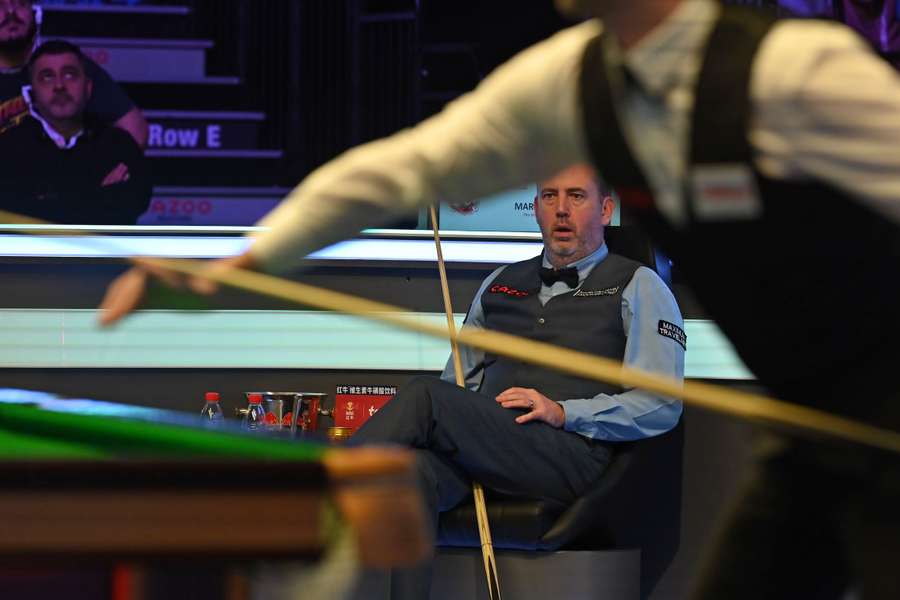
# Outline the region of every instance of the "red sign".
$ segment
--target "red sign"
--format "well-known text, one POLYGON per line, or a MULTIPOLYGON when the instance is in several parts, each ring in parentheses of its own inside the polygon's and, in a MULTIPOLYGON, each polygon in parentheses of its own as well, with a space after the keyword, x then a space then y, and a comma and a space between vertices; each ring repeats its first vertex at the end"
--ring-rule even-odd
POLYGON ((339 385, 336 390, 334 414, 334 426, 351 428, 355 431, 390 400, 396 394, 397 386, 375 386, 339 385))

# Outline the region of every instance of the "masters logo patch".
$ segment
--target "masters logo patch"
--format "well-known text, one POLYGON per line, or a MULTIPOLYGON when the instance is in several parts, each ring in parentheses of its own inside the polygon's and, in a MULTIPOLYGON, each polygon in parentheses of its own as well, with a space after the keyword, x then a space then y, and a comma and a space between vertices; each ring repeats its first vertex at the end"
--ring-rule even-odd
POLYGON ((658 325, 658 333, 663 336, 670 338, 678 343, 686 350, 686 332, 678 326, 670 322, 663 320, 659 320, 658 325))
POLYGON ((580 297, 607 296, 609 296, 617 294, 619 290, 619 286, 618 286, 608 288, 599 290, 588 291, 582 290, 577 291, 573 296, 580 297))

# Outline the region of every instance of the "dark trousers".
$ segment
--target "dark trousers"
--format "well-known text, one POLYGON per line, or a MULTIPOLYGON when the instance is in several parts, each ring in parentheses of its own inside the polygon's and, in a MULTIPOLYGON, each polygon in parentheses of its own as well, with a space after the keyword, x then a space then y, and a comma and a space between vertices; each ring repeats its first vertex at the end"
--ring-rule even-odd
MULTIPOLYGON (((432 377, 419 377, 407 384, 354 435, 352 444, 395 443, 417 450, 417 471, 426 507, 436 531, 439 512, 451 509, 470 495, 473 479, 492 490, 511 495, 571 503, 601 476, 609 462, 611 454, 610 446, 539 422, 517 424, 514 419, 523 411, 503 408, 492 398, 466 390, 432 377)), ((392 598, 427 598, 430 585, 429 565, 424 565, 420 571, 392 579, 392 598), (401 585, 405 588, 405 593, 398 593, 401 585)))
POLYGON ((900 467, 895 456, 878 455, 858 449, 829 447, 810 443, 790 442, 776 452, 760 460, 707 558, 698 589, 692 596, 695 600, 841 600, 851 585, 860 590, 865 600, 900 599, 900 467))

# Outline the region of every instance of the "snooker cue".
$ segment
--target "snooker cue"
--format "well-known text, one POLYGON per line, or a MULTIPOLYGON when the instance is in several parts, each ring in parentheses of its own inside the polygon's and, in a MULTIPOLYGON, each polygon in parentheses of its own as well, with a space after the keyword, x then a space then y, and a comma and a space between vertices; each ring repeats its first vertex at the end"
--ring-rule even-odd
MULTIPOLYGON (((614 383, 627 388, 640 388, 663 395, 682 398, 686 403, 743 419, 783 426, 808 434, 820 434, 900 454, 900 433, 849 419, 823 411, 717 385, 690 381, 684 382, 624 366, 620 362, 545 343, 494 331, 473 329, 457 331, 457 341, 472 347, 589 379, 614 383)), ((236 269, 213 273, 203 261, 187 259, 155 259, 139 258, 133 262, 212 280, 230 286, 308 306, 346 313, 444 339, 450 338, 447 328, 404 315, 402 308, 248 270, 236 269)))
MULTIPOLYGON (((493 548, 489 522, 483 488, 479 482, 473 480, 472 484, 478 530, 480 539, 483 561, 490 600, 497 600, 501 599, 499 577, 493 548)), ((442 253, 436 210, 432 203, 430 210, 439 273, 447 324, 456 381, 457 386, 465 389, 465 381, 462 369, 460 353, 456 337, 456 331, 449 289, 449 285, 442 253)))
MULTIPOLYGON (((626 388, 640 388, 666 396, 679 397, 687 404, 740 419, 783 427, 808 437, 825 436, 900 454, 900 433, 816 409, 722 386, 691 381, 684 382, 624 366, 619 362, 553 345, 494 331, 473 329, 457 331, 457 341, 475 348, 593 380, 613 383, 626 388)), ((253 271, 233 268, 213 273, 205 261, 185 259, 132 258, 131 263, 203 278, 233 287, 307 306, 346 313, 443 339, 450 339, 446 327, 430 324, 415 316, 406 316, 402 308, 253 271)), ((48 224, 31 218, 0 210, 0 221, 10 223, 48 224)), ((37 228, 18 232, 28 234, 44 233, 73 236, 73 232, 37 228)))

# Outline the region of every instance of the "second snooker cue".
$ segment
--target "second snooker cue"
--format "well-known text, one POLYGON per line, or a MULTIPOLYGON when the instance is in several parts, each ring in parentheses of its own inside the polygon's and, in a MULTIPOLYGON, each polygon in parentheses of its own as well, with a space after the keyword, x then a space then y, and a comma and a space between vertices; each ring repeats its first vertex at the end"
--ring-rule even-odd
MULTIPOLYGON (((488 587, 489 597, 493 600, 501 600, 499 580, 483 488, 480 483, 473 481, 473 494, 485 573, 488 587)), ((431 205, 430 209, 440 280, 448 326, 456 384, 460 387, 465 388, 465 384, 458 344, 446 270, 442 252, 435 206, 431 205)))

